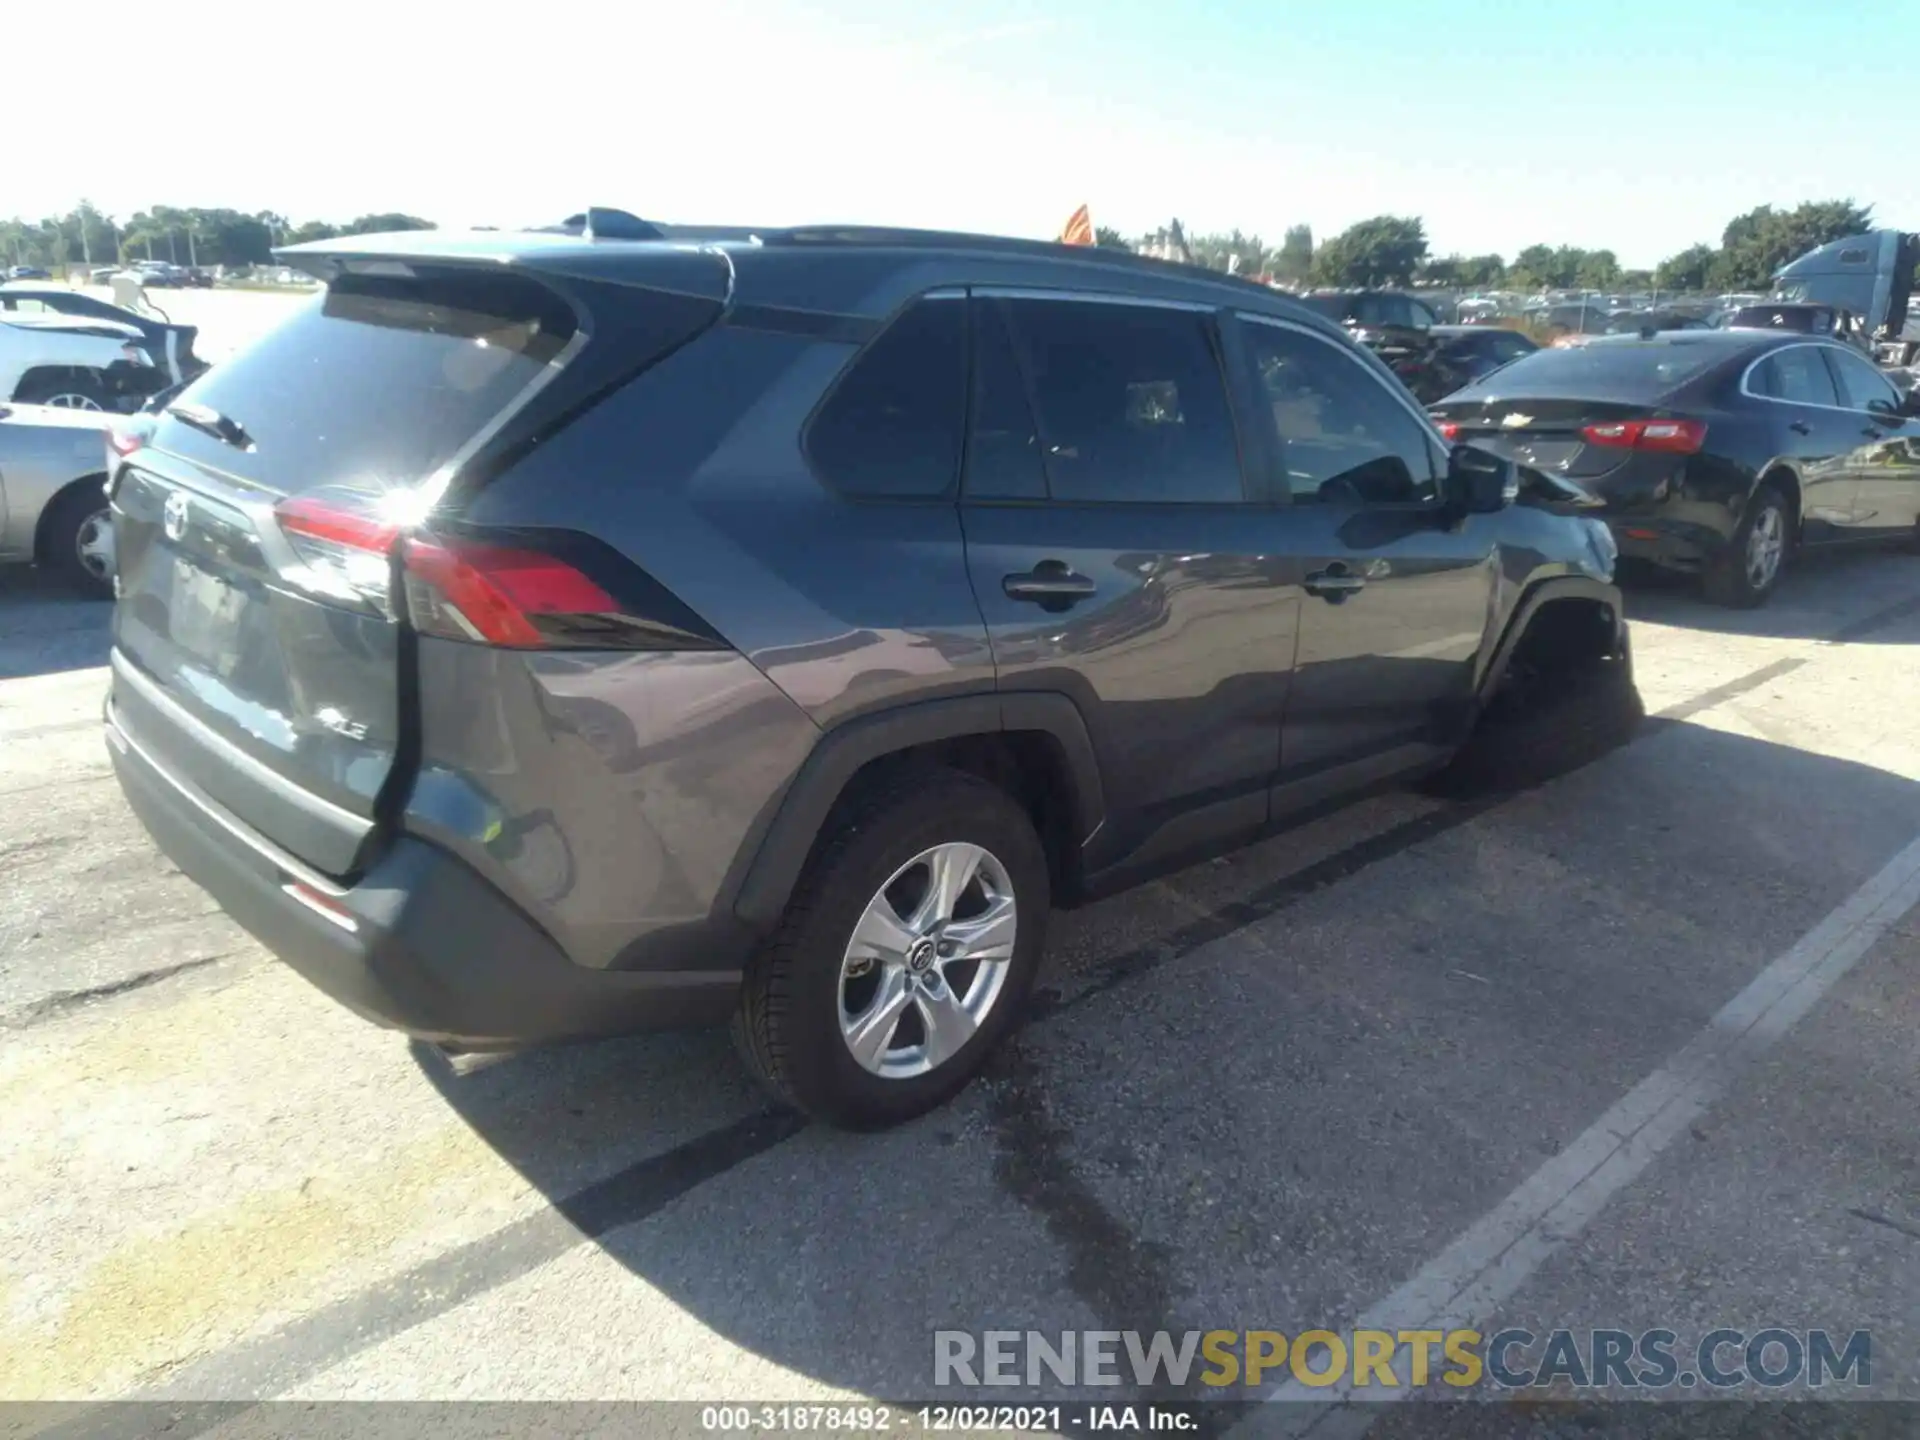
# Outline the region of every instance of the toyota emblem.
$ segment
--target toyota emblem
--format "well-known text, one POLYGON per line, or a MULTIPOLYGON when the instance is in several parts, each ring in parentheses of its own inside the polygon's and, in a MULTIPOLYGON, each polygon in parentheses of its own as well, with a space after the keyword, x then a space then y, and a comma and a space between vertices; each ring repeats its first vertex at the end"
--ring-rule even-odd
POLYGON ((189 496, 184 491, 176 491, 168 495, 164 505, 163 516, 164 532, 168 539, 177 542, 184 538, 190 517, 191 503, 189 496))

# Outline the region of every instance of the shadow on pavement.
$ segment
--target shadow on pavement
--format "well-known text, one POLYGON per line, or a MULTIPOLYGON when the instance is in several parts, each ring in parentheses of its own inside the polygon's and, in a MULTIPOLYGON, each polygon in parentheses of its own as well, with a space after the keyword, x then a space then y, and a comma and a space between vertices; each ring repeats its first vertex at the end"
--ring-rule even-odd
POLYGON ((31 566, 0 566, 0 681, 104 666, 108 660, 112 606, 108 601, 79 597, 49 574, 31 566))
MULTIPOLYGON (((673 1109, 680 1096, 624 1092, 620 1057, 676 1049, 688 1087, 740 1086, 723 1036, 639 1038, 525 1057, 460 1080, 422 1057, 449 1105, 607 1255, 706 1332, 818 1382, 900 1401, 932 1397, 933 1329, 1160 1329, 1340 1326, 1402 1281, 1697 1031, 1745 983, 1920 831, 1920 786, 1891 773, 1670 718, 1637 726, 1624 713, 1616 726, 1550 726, 1561 739, 1501 740, 1523 763, 1510 777, 1483 753, 1461 792, 1301 869, 1199 867, 1145 898, 1121 896, 1058 922, 1082 928, 1125 913, 1106 946, 1064 974, 1051 959, 1030 1022, 978 1083, 947 1109, 887 1135, 854 1138, 807 1126, 740 1091, 739 1119, 578 1189, 581 1153, 617 1148, 634 1107, 673 1109)), ((1729 1211, 1727 1225, 1762 1224, 1763 1216, 1729 1211)))

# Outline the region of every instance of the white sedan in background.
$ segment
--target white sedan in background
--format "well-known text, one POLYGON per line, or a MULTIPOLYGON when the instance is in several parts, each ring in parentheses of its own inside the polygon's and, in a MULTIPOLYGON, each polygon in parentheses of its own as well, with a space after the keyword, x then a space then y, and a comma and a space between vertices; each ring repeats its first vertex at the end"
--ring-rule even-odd
POLYGON ((0 562, 36 562, 82 593, 106 599, 112 596, 113 534, 105 489, 108 428, 115 417, 103 410, 0 403, 0 562))

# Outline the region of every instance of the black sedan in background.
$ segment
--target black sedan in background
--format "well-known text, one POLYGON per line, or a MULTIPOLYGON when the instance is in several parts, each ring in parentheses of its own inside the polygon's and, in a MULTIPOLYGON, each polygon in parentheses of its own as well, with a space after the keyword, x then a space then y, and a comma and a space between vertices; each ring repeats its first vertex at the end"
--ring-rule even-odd
POLYGON ((1919 409, 1858 351, 1825 337, 1735 330, 1688 331, 1598 338, 1577 348, 1538 350, 1449 396, 1431 411, 1446 438, 1498 452, 1528 467, 1572 481, 1593 496, 1623 555, 1699 576, 1709 597, 1741 608, 1765 602, 1795 546, 1891 539, 1920 543, 1920 422, 1919 409))
POLYGON ((1482 324, 1434 325, 1429 332, 1435 343, 1436 364, 1457 378, 1449 390, 1480 379, 1505 364, 1536 351, 1539 347, 1530 337, 1518 331, 1495 325, 1482 324))
POLYGON ((1353 337, 1373 350, 1421 403, 1432 403, 1537 346, 1524 334, 1494 325, 1440 325, 1433 310, 1419 299, 1391 291, 1321 291, 1301 297, 1304 304, 1345 327, 1353 337))

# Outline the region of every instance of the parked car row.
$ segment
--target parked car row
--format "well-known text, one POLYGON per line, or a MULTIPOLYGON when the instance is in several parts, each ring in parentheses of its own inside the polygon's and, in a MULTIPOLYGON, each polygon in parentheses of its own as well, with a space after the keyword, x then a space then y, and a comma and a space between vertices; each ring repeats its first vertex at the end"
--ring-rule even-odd
MULTIPOLYGON (((35 322, 43 329, 58 328, 101 334, 113 334, 137 340, 157 368, 165 372, 164 383, 179 383, 192 378, 207 366, 193 351, 198 327, 172 323, 162 313, 134 310, 61 285, 35 282, 0 283, 0 322, 35 322)), ((153 385, 142 393, 149 394, 160 385, 153 385)))
POLYGON ((1261 286, 1109 251, 894 231, 765 231, 693 248, 587 218, 561 233, 352 237, 289 252, 333 297, 132 420, 18 411, 0 426, 0 486, 26 472, 45 521, 7 538, 69 567, 118 566, 109 747, 131 805, 172 858, 280 956, 362 1015, 455 1050, 496 1050, 602 1032, 729 1020, 749 1067, 782 1099, 836 1124, 882 1126, 923 1112, 962 1088, 1017 1021, 1049 910, 1244 839, 1337 796, 1448 764, 1511 682, 1601 705, 1631 686, 1615 560, 1624 555, 1695 575, 1724 604, 1763 603, 1798 545, 1920 538, 1920 431, 1912 403, 1859 351, 1820 331, 1648 326, 1558 349, 1498 327, 1442 324, 1414 298, 1366 291, 1294 301, 1261 286), (698 841, 652 801, 685 813, 688 749, 701 747, 698 841), (609 745, 552 750, 553 716, 565 712, 609 745))
POLYGON ((1345 328, 1353 338, 1373 349, 1422 403, 1434 401, 1495 368, 1538 347, 1523 333, 1502 327, 1476 324, 1440 325, 1433 310, 1419 298, 1395 292, 1323 290, 1300 296, 1302 304, 1345 328))
POLYGON ((105 598, 112 594, 113 537, 104 484, 112 420, 169 396, 208 369, 193 347, 198 329, 106 302, 62 285, 32 281, 0 283, 0 562, 33 561, 52 571, 82 593, 105 598))

